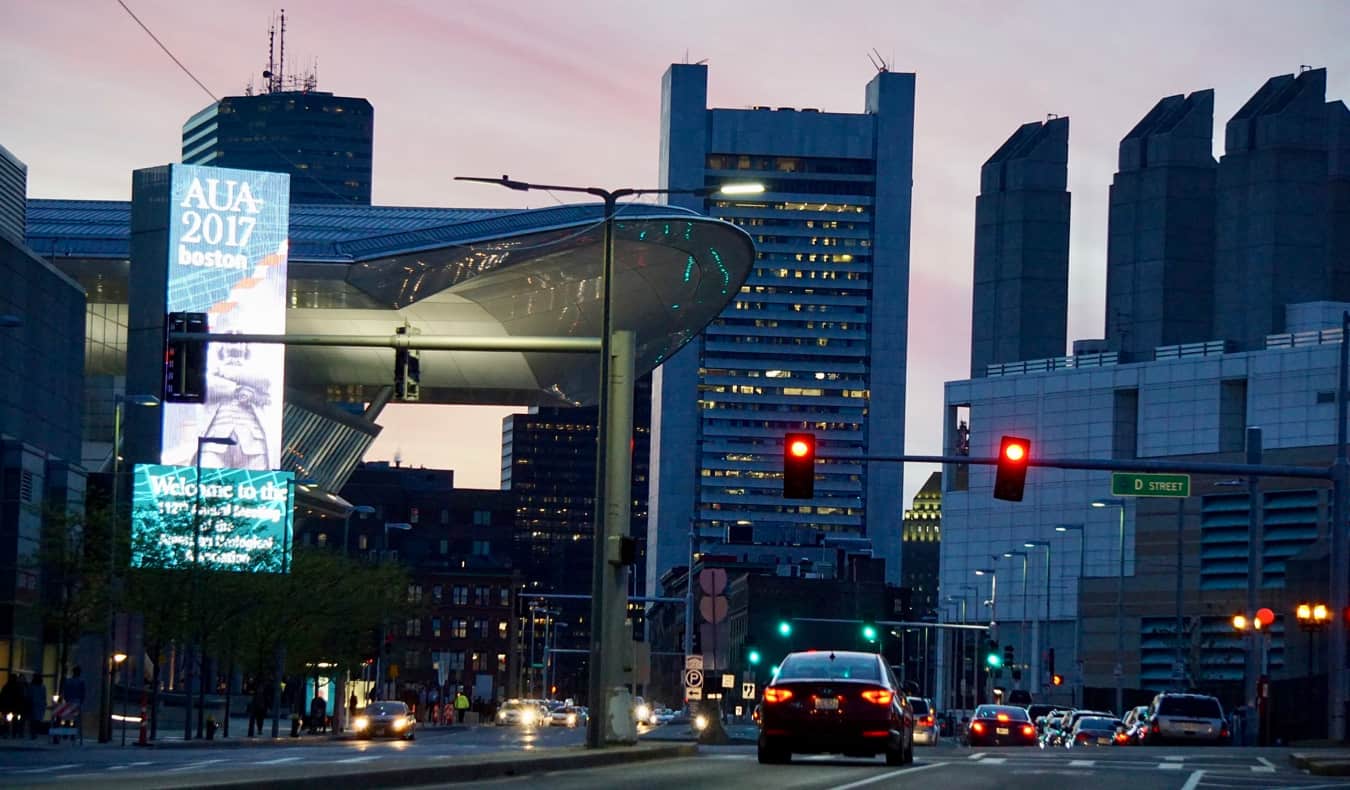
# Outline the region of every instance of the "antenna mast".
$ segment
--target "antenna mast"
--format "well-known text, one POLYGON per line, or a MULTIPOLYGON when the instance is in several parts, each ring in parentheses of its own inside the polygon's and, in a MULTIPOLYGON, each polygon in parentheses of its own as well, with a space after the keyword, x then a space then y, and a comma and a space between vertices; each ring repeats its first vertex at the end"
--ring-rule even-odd
POLYGON ((284 86, 284 68, 285 46, 285 32, 286 28, 285 9, 282 8, 280 14, 280 52, 278 66, 278 74, 277 78, 279 86, 284 86))

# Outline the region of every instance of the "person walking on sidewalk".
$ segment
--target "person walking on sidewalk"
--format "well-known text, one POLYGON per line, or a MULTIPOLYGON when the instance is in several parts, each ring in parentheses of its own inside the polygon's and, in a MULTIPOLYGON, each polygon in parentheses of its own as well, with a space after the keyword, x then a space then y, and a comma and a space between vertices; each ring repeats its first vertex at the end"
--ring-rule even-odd
POLYGON ((29 688, 29 696, 31 708, 29 724, 30 739, 36 739, 39 727, 45 718, 48 702, 47 696, 48 692, 40 674, 35 674, 29 688))
POLYGON ((263 731, 265 718, 268 707, 264 694, 263 684, 258 683, 250 700, 247 710, 249 721, 248 737, 253 738, 256 734, 261 735, 263 731))
POLYGON ((463 724, 466 713, 470 706, 470 701, 461 688, 457 693, 454 703, 457 723, 463 724))

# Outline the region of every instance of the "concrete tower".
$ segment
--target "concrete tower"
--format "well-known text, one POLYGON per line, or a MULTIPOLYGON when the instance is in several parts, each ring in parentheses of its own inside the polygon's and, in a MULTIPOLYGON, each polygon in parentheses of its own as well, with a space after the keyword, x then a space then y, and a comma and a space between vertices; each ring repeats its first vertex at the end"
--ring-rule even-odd
POLYGON ((976 200, 976 219, 971 361, 971 377, 985 377, 988 365, 1063 356, 1066 346, 1070 195, 1067 189, 1068 117, 1023 124, 981 168, 981 193, 976 200))

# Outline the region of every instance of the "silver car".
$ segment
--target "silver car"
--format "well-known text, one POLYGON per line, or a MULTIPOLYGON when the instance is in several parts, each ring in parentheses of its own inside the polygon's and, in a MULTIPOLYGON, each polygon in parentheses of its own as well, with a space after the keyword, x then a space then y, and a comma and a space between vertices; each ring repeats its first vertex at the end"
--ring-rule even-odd
POLYGON ((1207 695, 1175 693, 1163 693, 1156 696, 1150 708, 1148 741, 1152 743, 1165 742, 1197 742, 1219 744, 1228 743, 1230 735, 1221 705, 1215 697, 1207 695))
POLYGON ((934 707, 931 699, 911 696, 907 698, 913 711, 914 723, 913 742, 917 745, 924 745, 937 746, 939 738, 938 726, 936 721, 934 707))

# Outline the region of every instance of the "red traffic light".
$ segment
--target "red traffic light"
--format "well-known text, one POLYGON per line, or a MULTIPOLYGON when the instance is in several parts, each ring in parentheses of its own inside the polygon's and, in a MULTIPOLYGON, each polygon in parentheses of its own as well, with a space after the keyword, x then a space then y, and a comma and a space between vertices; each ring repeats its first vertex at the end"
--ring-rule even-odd
POLYGON ((783 496, 787 499, 814 499, 816 439, 813 433, 787 433, 784 438, 783 475, 783 496))
POLYGON ((993 496, 997 499, 1012 501, 1022 501, 1030 450, 1030 440, 1024 438, 1004 435, 1001 440, 997 462, 993 496))
POLYGON ((788 452, 792 457, 802 458, 811 453, 812 447, 811 442, 804 438, 796 438, 788 443, 788 452))
POLYGON ((1002 450, 1004 458, 1009 461, 1016 462, 1022 461, 1026 455, 1026 446, 1020 442, 1014 441, 1005 441, 1002 450))
POLYGON ((1274 612, 1269 608, 1262 608, 1256 611, 1255 618, 1263 628, 1268 627, 1273 624, 1275 617, 1274 612))

